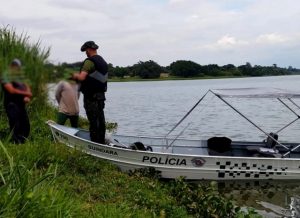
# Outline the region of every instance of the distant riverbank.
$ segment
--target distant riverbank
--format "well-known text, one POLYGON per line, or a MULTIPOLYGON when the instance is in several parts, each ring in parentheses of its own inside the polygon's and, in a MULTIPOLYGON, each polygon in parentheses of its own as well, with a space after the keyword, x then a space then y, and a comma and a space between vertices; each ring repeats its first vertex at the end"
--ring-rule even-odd
POLYGON ((115 77, 113 78, 109 78, 109 82, 127 82, 144 81, 160 81, 177 80, 196 80, 213 79, 218 79, 235 78, 244 78, 244 76, 238 76, 240 77, 234 76, 226 76, 214 77, 210 76, 192 77, 180 77, 168 76, 170 77, 154 78, 145 79, 138 77, 133 77, 119 78, 115 77))
POLYGON ((293 76, 300 75, 300 74, 294 74, 290 75, 274 75, 256 76, 216 76, 218 77, 208 76, 190 77, 179 77, 171 76, 167 77, 153 78, 145 79, 138 77, 131 77, 121 78, 117 77, 109 78, 109 82, 127 82, 146 81, 159 81, 178 80, 197 80, 216 79, 223 79, 242 78, 258 78, 267 77, 286 76, 293 76))

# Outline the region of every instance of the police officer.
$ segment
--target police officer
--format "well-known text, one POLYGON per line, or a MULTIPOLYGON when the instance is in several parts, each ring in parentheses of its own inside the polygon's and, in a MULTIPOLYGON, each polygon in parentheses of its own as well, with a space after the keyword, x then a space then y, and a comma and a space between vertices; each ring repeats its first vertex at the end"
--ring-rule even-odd
POLYGON ((105 124, 104 108, 105 104, 105 93, 107 90, 108 66, 105 60, 101 56, 97 54, 98 45, 93 41, 86 41, 81 47, 81 51, 84 52, 85 50, 87 57, 83 63, 79 73, 74 73, 72 76, 73 79, 81 82, 80 90, 83 94, 84 98, 84 106, 88 120, 89 120, 90 128, 89 127, 91 141, 103 144, 105 143, 105 133, 106 129, 105 124))

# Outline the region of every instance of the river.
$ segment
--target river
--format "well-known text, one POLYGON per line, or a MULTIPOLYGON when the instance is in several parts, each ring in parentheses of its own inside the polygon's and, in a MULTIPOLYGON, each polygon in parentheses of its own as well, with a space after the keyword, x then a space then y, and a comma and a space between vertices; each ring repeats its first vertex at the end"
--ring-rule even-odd
MULTIPOLYGON (((265 87, 285 88, 300 91, 300 75, 290 76, 262 77, 197 80, 144 81, 140 82, 109 82, 105 109, 106 121, 119 123, 116 133, 130 135, 164 136, 196 103, 209 89, 230 88, 265 87)), ((215 135, 228 137, 234 140, 263 140, 265 135, 213 95, 208 95, 190 115, 172 134, 187 138, 208 138, 215 135)), ((300 201, 300 186, 294 182, 273 182, 259 183, 251 182, 241 183, 224 183, 224 192, 231 193, 241 206, 250 206, 255 208, 266 217, 300 217, 300 212, 294 211, 300 201)), ((267 132, 275 132, 298 117, 276 99, 251 99, 229 99, 231 104, 267 132)), ((279 140, 286 141, 300 141, 300 120, 279 133, 279 140)), ((56 85, 50 85, 50 100, 56 104, 53 97, 53 91, 56 85)), ((80 100, 80 115, 85 116, 81 95, 80 100)), ((299 114, 299 108, 291 108, 299 114)), ((296 103, 300 104, 300 99, 295 99, 296 103)))

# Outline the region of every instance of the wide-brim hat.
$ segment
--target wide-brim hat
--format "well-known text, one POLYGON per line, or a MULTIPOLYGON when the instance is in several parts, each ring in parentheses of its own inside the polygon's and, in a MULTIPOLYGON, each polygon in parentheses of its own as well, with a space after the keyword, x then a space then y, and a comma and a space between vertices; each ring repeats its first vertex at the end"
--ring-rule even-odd
POLYGON ((87 48, 97 49, 100 47, 93 41, 89 41, 85 42, 81 47, 81 51, 83 52, 84 50, 85 52, 87 48))

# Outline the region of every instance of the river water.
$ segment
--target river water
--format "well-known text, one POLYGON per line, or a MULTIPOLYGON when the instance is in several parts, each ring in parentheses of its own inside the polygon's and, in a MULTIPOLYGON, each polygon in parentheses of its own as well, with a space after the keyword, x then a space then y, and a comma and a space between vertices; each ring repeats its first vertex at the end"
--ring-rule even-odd
MULTIPOLYGON (((300 92, 300 75, 289 76, 220 79, 194 80, 126 82, 109 82, 105 110, 106 121, 119 123, 116 133, 130 135, 165 136, 209 89, 228 88, 269 87, 297 90, 300 92)), ((178 127, 172 134, 187 138, 208 138, 212 136, 226 136, 234 140, 260 141, 266 138, 264 134, 212 94, 208 94, 194 111, 178 127)), ((222 189, 227 193, 231 193, 241 206, 250 206, 256 208, 265 217, 300 217, 300 185, 296 182, 267 182, 263 183, 249 182, 226 183, 222 189)), ((250 99, 228 99, 229 102, 252 121, 256 123, 258 127, 268 132, 275 132, 298 117, 276 99, 250 99)), ((287 128, 279 132, 279 141, 300 141, 300 121, 298 120, 287 128)), ((49 99, 55 104, 53 92, 56 84, 50 86, 49 99)), ((80 100, 80 116, 86 116, 83 107, 81 95, 80 100)), ((290 104, 291 109, 300 115, 300 109, 290 104)), ((300 104, 300 99, 295 99, 296 104, 300 104)))

